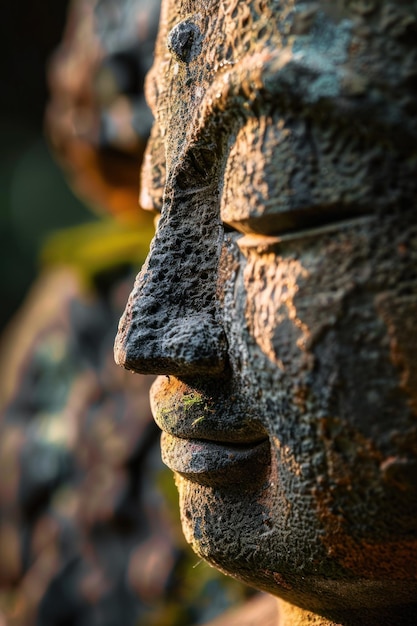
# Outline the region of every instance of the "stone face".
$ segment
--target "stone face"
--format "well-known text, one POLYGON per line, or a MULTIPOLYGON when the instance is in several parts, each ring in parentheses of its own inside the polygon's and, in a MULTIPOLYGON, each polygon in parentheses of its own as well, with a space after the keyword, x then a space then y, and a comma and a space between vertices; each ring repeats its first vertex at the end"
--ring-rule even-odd
POLYGON ((147 263, 138 278, 119 327, 116 349, 117 362, 137 372, 163 374, 153 388, 153 414, 164 432, 163 457, 176 473, 185 536, 197 553, 222 570, 309 612, 296 623, 311 623, 311 612, 342 624, 414 623, 417 613, 417 494, 415 476, 417 448, 415 371, 417 298, 416 135, 417 2, 393 2, 203 1, 171 2, 163 5, 155 62, 147 81, 147 95, 156 119, 142 175, 143 197, 162 214, 147 263))

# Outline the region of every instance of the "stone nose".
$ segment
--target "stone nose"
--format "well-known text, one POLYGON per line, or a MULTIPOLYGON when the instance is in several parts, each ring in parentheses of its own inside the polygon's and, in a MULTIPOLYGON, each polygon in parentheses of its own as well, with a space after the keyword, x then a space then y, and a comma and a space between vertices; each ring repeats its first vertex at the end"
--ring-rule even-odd
POLYGON ((154 239, 147 259, 137 278, 120 323, 115 345, 115 361, 126 368, 140 373, 153 374, 170 374, 179 376, 206 375, 215 375, 223 370, 226 356, 226 339, 218 320, 216 294, 218 264, 223 236, 223 231, 218 218, 218 202, 208 189, 206 194, 176 190, 165 202, 154 239))

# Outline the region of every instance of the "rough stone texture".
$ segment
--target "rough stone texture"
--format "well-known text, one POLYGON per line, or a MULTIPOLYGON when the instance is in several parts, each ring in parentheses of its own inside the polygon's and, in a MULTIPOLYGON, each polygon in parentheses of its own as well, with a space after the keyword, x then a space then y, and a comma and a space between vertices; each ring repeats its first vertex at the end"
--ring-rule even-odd
POLYGON ((383 623, 414 624, 417 618, 417 446, 415 373, 417 300, 416 139, 417 2, 377 1, 229 0, 167 0, 163 5, 156 60, 148 79, 147 96, 156 118, 142 176, 144 201, 161 212, 158 230, 119 327, 115 356, 120 364, 137 372, 162 374, 151 396, 157 424, 164 430, 163 457, 176 473, 185 535, 197 553, 227 573, 298 606, 297 623, 379 626, 383 623), (201 33, 201 52, 193 47, 195 33, 201 33), (270 448, 266 464, 263 453, 267 441, 270 448))

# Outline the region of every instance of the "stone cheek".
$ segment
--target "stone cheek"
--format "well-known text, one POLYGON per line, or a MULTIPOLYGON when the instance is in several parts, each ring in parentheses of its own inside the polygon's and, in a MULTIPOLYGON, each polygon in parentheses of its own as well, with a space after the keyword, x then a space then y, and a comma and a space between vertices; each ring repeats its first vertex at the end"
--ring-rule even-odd
POLYGON ((254 339, 262 353, 267 359, 281 370, 290 368, 296 370, 300 352, 307 341, 309 332, 307 328, 300 319, 294 304, 294 299, 299 289, 298 285, 299 279, 308 272, 297 259, 292 258, 282 259, 272 253, 262 255, 255 259, 252 255, 245 270, 244 277, 247 296, 247 301, 245 315, 250 336, 254 339))
MULTIPOLYGON (((382 447, 387 446, 392 429, 408 430, 412 424, 410 410, 415 404, 409 348, 399 324, 399 314, 403 312, 405 328, 411 328, 416 300, 412 293, 414 254, 406 244, 407 252, 399 252, 398 240, 410 241, 414 236, 413 214, 411 210, 402 220, 361 218, 345 224, 324 227, 302 233, 273 238, 250 236, 236 238, 241 252, 239 271, 231 282, 235 299, 225 296, 224 313, 232 363, 236 364, 237 375, 247 380, 254 377, 258 380, 253 386, 272 396, 284 387, 293 389, 294 399, 286 399, 303 410, 315 397, 315 408, 324 414, 336 413, 382 447), (240 347, 236 352, 246 355, 244 361, 233 355, 240 327, 240 347), (266 372, 272 372, 275 378, 267 381, 266 372), (389 302, 397 304, 388 314, 389 302)), ((408 335, 413 346, 413 330, 408 335)))
POLYGON ((414 253, 406 244, 398 249, 399 240, 413 240, 413 216, 411 212, 399 224, 392 220, 358 219, 349 225, 328 227, 281 238, 228 235, 220 266, 222 313, 229 345, 229 358, 234 377, 251 401, 274 441, 270 486, 259 498, 274 521, 275 533, 268 535, 269 548, 275 551, 275 569, 282 571, 282 534, 289 531, 284 543, 292 559, 306 569, 313 552, 320 563, 317 571, 344 577, 343 570, 357 576, 405 576, 405 570, 415 571, 414 551, 398 543, 389 559, 382 559, 388 538, 397 536, 400 528, 410 530, 408 515, 416 496, 413 480, 417 447, 410 353, 414 332, 410 330, 408 347, 394 310, 388 314, 389 302, 402 303, 405 324, 417 315, 415 296, 399 296, 408 284, 414 253), (391 291, 386 291, 391 276, 391 291))

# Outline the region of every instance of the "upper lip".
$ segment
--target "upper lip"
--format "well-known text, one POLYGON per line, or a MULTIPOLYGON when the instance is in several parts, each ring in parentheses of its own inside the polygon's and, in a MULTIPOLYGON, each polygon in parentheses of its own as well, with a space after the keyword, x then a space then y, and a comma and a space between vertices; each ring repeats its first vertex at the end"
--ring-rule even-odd
POLYGON ((151 403, 154 419, 162 431, 179 438, 212 442, 223 444, 248 446, 258 444, 268 439, 268 435, 260 420, 250 414, 251 410, 246 410, 241 398, 221 393, 212 401, 207 389, 200 392, 201 387, 197 389, 174 378, 167 379, 161 376, 157 378, 152 387, 151 394, 151 403))

